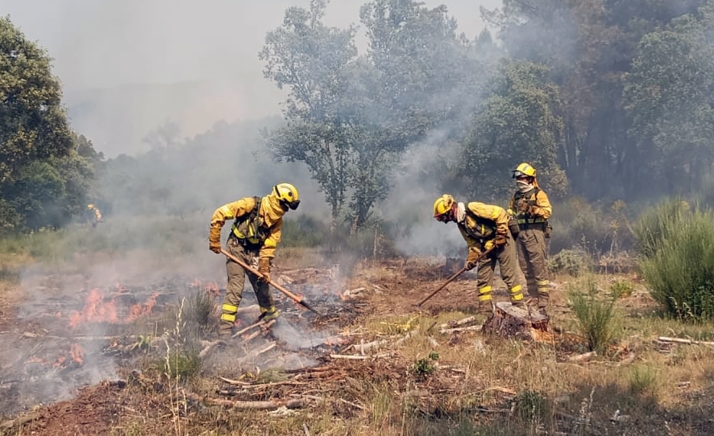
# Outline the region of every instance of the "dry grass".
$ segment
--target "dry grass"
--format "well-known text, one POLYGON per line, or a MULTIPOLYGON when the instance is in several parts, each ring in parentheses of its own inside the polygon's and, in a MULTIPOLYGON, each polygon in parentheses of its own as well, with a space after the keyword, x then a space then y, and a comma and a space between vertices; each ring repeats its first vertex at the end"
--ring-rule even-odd
MULTIPOLYGON (((373 265, 369 262, 359 264, 345 288, 365 287, 369 311, 348 328, 356 342, 389 338, 391 358, 354 362, 336 361, 329 363, 347 374, 338 380, 317 383, 302 392, 321 399, 310 407, 281 416, 261 412, 188 405, 188 414, 175 413, 178 395, 171 404, 165 393, 132 384, 122 392, 123 403, 110 432, 114 435, 166 434, 167 425, 182 429, 180 434, 233 435, 302 435, 306 426, 312 435, 427 436, 505 435, 568 434, 661 434, 666 427, 671 435, 702 435, 714 432, 710 417, 714 413, 712 371, 713 348, 701 345, 657 345, 657 336, 674 336, 703 340, 714 340, 713 323, 687 323, 659 317, 656 305, 635 276, 597 276, 598 288, 609 292, 615 283, 621 283, 615 305, 622 315, 622 334, 614 346, 618 352, 583 363, 572 363, 566 359, 579 351, 566 335, 556 335, 551 343, 536 343, 489 337, 477 332, 440 334, 439 324, 471 315, 475 298, 473 278, 456 282, 419 311, 412 306, 444 279, 433 263, 396 260, 373 265), (414 373, 414 364, 438 352, 434 372, 414 373), (618 411, 629 418, 613 422, 609 419, 618 411), (408 333, 412 335, 397 346, 394 341, 408 333), (170 419, 180 420, 181 426, 175 426, 170 419)), ((554 280, 559 285, 552 293, 552 325, 574 330, 575 320, 568 307, 564 289, 577 279, 565 276, 554 280)), ((311 266, 324 261, 319 251, 283 250, 277 264, 284 269, 311 266)), ((214 375, 203 372, 177 389, 215 397, 219 383, 214 375)), ((284 373, 262 371, 263 382, 283 379, 284 373)), ((288 395, 287 391, 267 390, 265 398, 288 395)), ((494 297, 504 302, 508 296, 500 289, 494 297)))

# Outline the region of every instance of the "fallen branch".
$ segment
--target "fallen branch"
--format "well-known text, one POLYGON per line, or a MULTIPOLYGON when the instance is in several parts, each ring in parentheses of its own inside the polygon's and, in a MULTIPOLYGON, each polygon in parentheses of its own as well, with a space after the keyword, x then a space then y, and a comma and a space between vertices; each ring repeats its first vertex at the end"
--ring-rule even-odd
POLYGON ((568 360, 570 362, 586 362, 593 358, 597 356, 597 353, 593 351, 585 353, 569 357, 568 360))
POLYGON ((344 399, 341 398, 338 400, 346 404, 357 408, 361 410, 366 410, 365 407, 362 406, 353 402, 348 401, 344 399))
POLYGON ((199 358, 203 359, 204 358, 216 347, 220 345, 224 346, 227 345, 225 341, 221 340, 215 340, 217 341, 210 342, 206 344, 199 354, 199 358))
POLYGON ((310 434, 307 426, 304 422, 303 424, 303 429, 305 433, 306 436, 310 436, 310 434))
POLYGON ((686 344, 697 345, 701 345, 714 346, 714 342, 704 341, 699 341, 686 339, 667 337, 660 336, 657 340, 661 342, 674 343, 686 344))
POLYGON ((231 338, 235 338, 248 331, 255 328, 265 324, 265 321, 261 320, 233 334, 231 338))
POLYGON ((227 383, 231 385, 242 386, 247 386, 251 385, 250 383, 237 380, 228 379, 223 377, 217 377, 226 383, 227 383))
POLYGON ((348 349, 352 348, 364 355, 365 351, 369 351, 380 347, 389 343, 389 341, 385 340, 379 340, 367 343, 355 344, 352 345, 347 348, 348 349))
POLYGON ((259 311, 260 306, 256 304, 255 304, 242 308, 238 308, 237 310, 237 314, 246 313, 244 312, 253 311, 259 311))
POLYGON ((277 345, 277 343, 273 342, 267 347, 257 352, 256 355, 259 355, 264 353, 276 347, 277 345))
POLYGON ((235 409, 270 410, 274 410, 283 407, 290 409, 295 409, 304 407, 305 401, 301 399, 277 401, 237 401, 213 398, 201 398, 195 394, 187 394, 186 396, 197 401, 202 401, 207 404, 226 407, 235 409))
POLYGON ((20 427, 27 423, 32 421, 41 417, 41 414, 38 412, 33 412, 5 422, 0 425, 0 429, 7 430, 11 429, 16 426, 20 427))
POLYGON ((469 331, 481 331, 483 326, 479 325, 476 326, 462 327, 448 329, 444 329, 440 330, 440 333, 445 334, 458 332, 469 331))
POLYGON ((440 328, 443 330, 452 328, 466 324, 476 320, 477 316, 470 316, 460 320, 452 321, 450 321, 446 323, 440 325, 440 328))
POLYGON ((371 358, 379 358, 388 357, 391 353, 378 353, 380 354, 368 355, 345 355, 331 354, 329 358, 336 359, 359 360, 363 360, 371 358))

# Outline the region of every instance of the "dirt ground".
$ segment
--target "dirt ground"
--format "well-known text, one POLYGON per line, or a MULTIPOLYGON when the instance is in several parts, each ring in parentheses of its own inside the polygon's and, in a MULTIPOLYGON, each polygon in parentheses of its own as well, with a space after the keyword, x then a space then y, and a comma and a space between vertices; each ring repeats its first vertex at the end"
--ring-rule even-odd
MULTIPOLYGON (((319 316, 301 310, 282 296, 276 301, 284 316, 270 331, 259 327, 235 338, 226 346, 217 346, 201 358, 200 372, 190 377, 167 377, 168 371, 157 366, 171 351, 127 337, 160 322, 148 315, 116 330, 103 330, 111 337, 93 352, 87 350, 82 362, 63 364, 42 376, 84 375, 89 356, 109 356, 117 366, 113 378, 77 386, 63 399, 44 406, 45 400, 10 411, 10 403, 1 406, 0 434, 75 435, 214 434, 256 435, 260 434, 447 435, 492 434, 651 434, 696 435, 714 434, 714 385, 711 347, 694 345, 664 345, 655 341, 657 335, 706 335, 712 325, 690 326, 651 317, 656 308, 636 276, 599 278, 606 284, 615 280, 629 280, 636 290, 618 303, 624 317, 623 335, 612 347, 611 355, 580 361, 570 359, 587 351, 583 338, 575 333, 566 293, 576 278, 558 277, 552 290, 551 334, 546 342, 490 337, 474 330, 450 332, 441 326, 473 314, 477 303, 474 275, 468 273, 420 308, 413 306, 450 275, 440 260, 415 258, 360 262, 349 278, 342 279, 328 268, 293 268, 275 272, 286 286, 301 293, 322 312, 319 316), (378 344, 365 352, 366 344, 378 344)), ((39 347, 47 348, 47 327, 18 318, 18 311, 1 306, 0 333, 29 350, 22 356, 30 356, 39 347)), ((26 369, 28 362, 11 365, 0 357, 0 393, 11 399, 12 376, 40 377, 26 369)), ((240 329, 251 325, 256 315, 249 310, 241 314, 240 329)), ((504 283, 496 284, 495 299, 508 301, 504 283)), ((241 306, 249 308, 255 303, 249 289, 241 306)), ((217 338, 203 331, 204 346, 217 338)), ((63 337, 74 333, 70 330, 51 334, 63 337)), ((469 325, 478 326, 481 318, 469 325)))

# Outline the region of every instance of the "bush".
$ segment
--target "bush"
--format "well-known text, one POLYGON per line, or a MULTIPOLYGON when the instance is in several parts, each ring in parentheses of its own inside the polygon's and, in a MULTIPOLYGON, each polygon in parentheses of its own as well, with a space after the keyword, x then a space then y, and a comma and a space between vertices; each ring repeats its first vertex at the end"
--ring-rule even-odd
POLYGON ((610 290, 612 295, 614 299, 618 299, 631 296, 634 290, 634 286, 631 282, 624 280, 618 280, 611 285, 610 290))
POLYGON ((650 215, 647 222, 640 227, 643 259, 639 262, 643 277, 649 283, 651 296, 666 309, 668 313, 682 319, 706 320, 714 317, 714 242, 714 215, 713 211, 678 212, 670 206, 659 206, 654 212, 657 216, 650 215))
POLYGON ((577 276, 589 269, 590 260, 588 255, 582 251, 574 250, 562 250, 557 254, 548 258, 547 265, 550 271, 556 274, 565 273, 573 276, 577 276))
POLYGON ((527 390, 520 393, 516 398, 516 404, 515 409, 516 415, 522 423, 527 425, 534 432, 540 427, 544 425, 550 428, 551 420, 551 406, 548 398, 544 395, 535 391, 527 390))
POLYGON ((663 240, 667 238, 669 230, 676 227, 683 221, 690 217, 690 211, 689 204, 684 201, 676 199, 662 202, 654 207, 644 212, 632 230, 635 240, 636 247, 639 253, 646 257, 651 257, 656 253, 663 240))
POLYGON ((596 283, 594 277, 586 277, 585 282, 586 292, 571 290, 569 295, 573 312, 576 318, 579 331, 587 339, 589 349, 602 355, 606 352, 608 344, 615 338, 619 328, 619 322, 615 306, 615 298, 603 298, 598 296, 596 283))

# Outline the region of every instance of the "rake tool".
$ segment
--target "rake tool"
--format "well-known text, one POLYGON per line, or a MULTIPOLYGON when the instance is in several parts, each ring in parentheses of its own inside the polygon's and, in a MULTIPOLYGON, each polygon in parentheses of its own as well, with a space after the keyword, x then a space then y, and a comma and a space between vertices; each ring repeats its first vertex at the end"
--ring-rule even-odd
MULTIPOLYGON (((420 306, 442 290, 449 284, 465 272, 469 270, 465 265, 463 268, 453 275, 445 282, 438 288, 430 294, 417 304, 417 306, 420 306)), ((496 247, 495 245, 484 252, 477 258, 476 262, 477 264, 496 247)))
MULTIPOLYGON (((287 296, 297 303, 301 305, 307 309, 319 315, 319 312, 312 307, 306 302, 304 301, 304 297, 301 295, 299 296, 292 293, 280 285, 276 283, 269 279, 268 283, 287 296)), ((245 269, 258 277, 262 279, 263 275, 258 271, 250 266, 246 263, 231 254, 224 249, 221 249, 221 253, 241 266, 245 269)))

